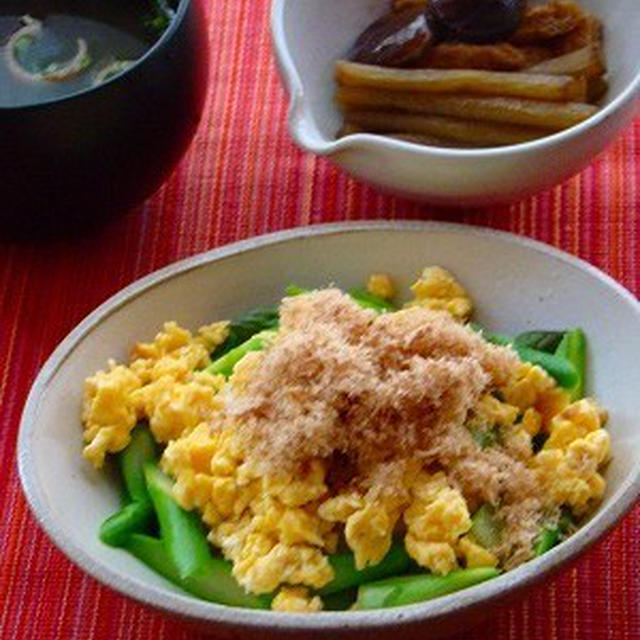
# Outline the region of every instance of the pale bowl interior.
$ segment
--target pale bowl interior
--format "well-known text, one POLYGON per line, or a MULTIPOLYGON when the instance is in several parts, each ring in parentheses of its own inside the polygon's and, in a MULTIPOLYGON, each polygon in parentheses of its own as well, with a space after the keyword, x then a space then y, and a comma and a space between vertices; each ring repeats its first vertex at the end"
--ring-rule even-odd
MULTIPOLYGON (((439 264, 451 270, 468 289, 477 305, 477 320, 488 327, 508 334, 534 328, 584 327, 589 339, 589 389, 610 412, 609 427, 613 443, 613 461, 607 473, 608 489, 601 510, 577 536, 542 558, 486 585, 414 608, 418 617, 440 611, 442 602, 467 604, 485 593, 497 594, 565 560, 610 522, 618 497, 638 483, 640 448, 637 390, 640 386, 640 306, 635 299, 598 271, 553 250, 509 235, 448 225, 390 224, 313 231, 301 230, 247 244, 240 248, 200 256, 136 283, 97 310, 68 337, 45 366, 33 388, 22 422, 19 445, 20 472, 29 500, 40 523, 69 556, 91 574, 115 588, 167 609, 214 621, 222 618, 277 626, 285 618, 239 610, 224 614, 225 608, 192 599, 124 553, 101 544, 97 536, 99 524, 119 506, 119 488, 106 473, 94 471, 82 457, 82 430, 80 414, 84 378, 106 365, 108 359, 125 360, 134 341, 152 339, 164 320, 174 320, 191 329, 280 299, 287 283, 310 287, 336 283, 344 287, 360 285, 370 272, 390 272, 403 292, 425 265, 439 264)), ((322 614, 306 624, 319 626, 343 624, 335 614, 322 614)), ((379 612, 365 618, 370 625, 395 613, 379 612)))

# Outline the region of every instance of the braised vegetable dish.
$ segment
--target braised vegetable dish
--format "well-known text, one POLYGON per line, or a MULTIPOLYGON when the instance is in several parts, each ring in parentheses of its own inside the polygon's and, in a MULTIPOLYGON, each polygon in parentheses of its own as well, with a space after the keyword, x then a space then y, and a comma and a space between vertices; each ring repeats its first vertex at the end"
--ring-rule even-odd
POLYGON ((549 0, 541 4, 529 4, 523 0, 395 0, 389 12, 368 27, 358 38, 344 60, 336 62, 336 101, 344 117, 344 124, 338 135, 372 132, 430 145, 456 147, 486 147, 522 143, 546 136, 581 123, 598 111, 598 104, 607 91, 606 70, 603 52, 603 28, 597 17, 586 11, 574 0, 549 0))

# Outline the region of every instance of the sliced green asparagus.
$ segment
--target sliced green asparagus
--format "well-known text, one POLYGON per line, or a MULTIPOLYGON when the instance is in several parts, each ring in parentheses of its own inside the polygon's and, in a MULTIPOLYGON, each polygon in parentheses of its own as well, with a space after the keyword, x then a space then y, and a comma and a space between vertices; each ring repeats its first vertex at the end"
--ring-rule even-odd
POLYGON ((377 564, 361 570, 356 569, 354 555, 350 552, 338 553, 329 557, 329 561, 334 571, 334 579, 328 584, 320 589, 319 593, 324 596, 342 591, 349 588, 358 586, 364 583, 379 580, 387 577, 406 573, 413 563, 402 543, 392 545, 386 556, 377 564))
POLYGON ((144 564, 173 583, 178 584, 182 581, 177 568, 168 555, 162 540, 143 534, 132 534, 127 540, 124 548, 144 564))
POLYGON ((231 322, 229 326, 229 334, 225 341, 215 349, 211 355, 212 362, 216 360, 248 340, 253 336, 263 331, 277 328, 279 321, 279 312, 277 307, 267 307, 263 308, 257 308, 239 317, 231 322))
POLYGON ((355 288, 348 291, 349 295, 359 306, 377 311, 379 313, 392 312, 398 309, 389 301, 373 294, 364 289, 359 288, 355 288))
POLYGON ((444 576, 429 574, 398 577, 365 584, 359 587, 356 609, 374 609, 408 605, 439 597, 480 583, 500 575, 500 570, 493 568, 477 568, 456 570, 444 576))
POLYGON ((157 446, 147 426, 139 423, 132 432, 130 444, 118 455, 118 464, 124 483, 128 502, 125 506, 102 523, 99 534, 100 539, 106 544, 113 546, 122 546, 130 535, 135 532, 141 533, 149 530, 154 520, 154 512, 146 485, 143 470, 144 464, 155 460, 157 456, 157 446))
POLYGON ((127 547, 137 558, 149 553, 148 559, 144 561, 150 565, 166 561, 169 565, 164 574, 188 591, 206 599, 229 605, 256 608, 268 608, 271 598, 247 594, 231 575, 231 564, 213 556, 198 516, 194 513, 185 511, 175 501, 172 494, 172 481, 153 464, 146 464, 144 468, 146 481, 159 523, 162 543, 165 556, 160 556, 157 544, 152 550, 150 541, 134 538, 127 547))
POLYGON ((259 609, 266 609, 270 607, 271 596, 258 596, 246 593, 237 583, 231 574, 231 564, 221 559, 210 555, 197 570, 194 574, 186 578, 182 578, 176 566, 169 556, 162 540, 139 534, 133 534, 129 539, 125 548, 139 560, 170 581, 179 586, 189 593, 205 600, 231 606, 259 609))
POLYGON ((557 525, 551 527, 547 526, 543 528, 534 545, 534 552, 535 556, 541 556, 552 548, 559 544, 569 531, 574 523, 572 516, 568 511, 563 511, 558 520, 557 525))
POLYGON ((129 537, 134 533, 148 530, 153 521, 154 515, 153 509, 150 504, 144 503, 132 502, 121 509, 105 520, 102 524, 99 531, 99 536, 101 541, 111 546, 118 547, 125 545, 129 537))
POLYGON ((559 543, 561 533, 558 527, 553 528, 544 528, 540 534, 534 546, 534 552, 535 556, 541 556, 559 543))
POLYGON ((310 290, 299 286, 295 284, 290 284, 285 288, 285 292, 286 296, 290 297, 294 297, 305 294, 310 292, 310 290))
POLYGON ((210 555, 209 545, 202 530, 202 526, 196 514, 184 511, 175 501, 172 494, 173 482, 168 476, 161 472, 156 464, 146 463, 144 469, 146 482, 159 523, 161 536, 169 557, 175 566, 182 579, 194 574, 210 555))
POLYGON ((515 345, 529 348, 548 353, 554 353, 565 335, 564 331, 530 331, 519 334, 515 337, 513 341, 515 345))
POLYGON ((155 461, 158 456, 158 447, 147 425, 141 423, 136 426, 131 434, 131 440, 129 444, 119 455, 120 469, 129 497, 133 501, 151 504, 150 498, 145 479, 144 470, 144 464, 155 461))
POLYGON ((213 374, 220 374, 226 377, 231 375, 236 364, 250 352, 262 350, 274 340, 277 332, 273 330, 267 330, 254 335, 242 344, 234 348, 221 357, 210 364, 204 371, 213 374))
POLYGON ((489 504, 485 504, 476 510, 472 517, 472 526, 470 532, 477 542, 484 547, 488 549, 492 549, 500 544, 502 536, 502 527, 496 518, 495 509, 489 504))
POLYGON ((570 392, 571 400, 574 401, 584 397, 584 393, 586 373, 586 337, 582 329, 576 328, 565 333, 555 352, 556 357, 563 357, 572 364, 577 373, 577 379, 574 385, 568 388, 570 392))
POLYGON ((357 588, 351 588, 322 597, 323 606, 323 610, 328 611, 344 611, 350 609, 354 604, 357 598, 357 588))
POLYGON ((562 387, 566 389, 570 389, 574 387, 578 380, 578 374, 572 363, 565 359, 556 355, 550 354, 525 347, 515 347, 521 359, 530 363, 541 367, 547 371, 558 383, 562 387))
POLYGON ((566 389, 572 389, 578 383, 579 377, 578 373, 574 365, 566 358, 559 355, 533 349, 529 347, 516 344, 512 339, 502 335, 484 330, 476 325, 472 325, 475 330, 479 329, 484 339, 491 343, 503 346, 512 346, 522 360, 541 367, 547 371, 558 383, 562 387, 566 389))

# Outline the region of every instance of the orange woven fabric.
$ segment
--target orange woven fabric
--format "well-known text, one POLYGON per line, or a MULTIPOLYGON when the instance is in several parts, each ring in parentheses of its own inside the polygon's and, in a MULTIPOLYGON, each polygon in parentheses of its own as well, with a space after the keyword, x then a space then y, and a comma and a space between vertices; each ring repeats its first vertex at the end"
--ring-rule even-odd
MULTIPOLYGON (((120 640, 198 639, 202 636, 99 585, 72 565, 48 540, 33 520, 20 489, 15 464, 15 442, 21 409, 36 373, 56 344, 93 308, 128 283, 179 258, 260 233, 314 223, 371 218, 452 220, 498 228, 537 238, 591 261, 638 295, 640 287, 640 120, 584 172, 554 189, 515 205, 457 214, 388 197, 348 178, 322 159, 303 154, 293 146, 285 129, 287 102, 276 74, 270 50, 267 0, 207 0, 212 44, 210 96, 200 130, 188 154, 165 186, 144 205, 88 238, 37 246, 0 242, 0 434, 0 467, 3 471, 0 494, 0 639, 120 640)), ((509 607, 496 612, 488 622, 458 639, 498 640, 597 639, 628 640, 640 638, 640 508, 636 507, 607 539, 584 556, 576 566, 509 607)))

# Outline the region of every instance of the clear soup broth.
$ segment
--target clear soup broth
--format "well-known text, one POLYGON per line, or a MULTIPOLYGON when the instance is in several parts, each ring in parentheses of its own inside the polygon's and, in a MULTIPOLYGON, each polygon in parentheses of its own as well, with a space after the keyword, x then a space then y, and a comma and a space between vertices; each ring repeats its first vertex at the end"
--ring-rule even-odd
POLYGON ((0 10, 0 108, 20 107, 55 100, 99 85, 127 70, 147 51, 166 28, 173 14, 168 5, 163 8, 153 0, 147 3, 131 2, 133 9, 126 11, 121 3, 105 0, 91 3, 91 13, 82 12, 82 3, 73 2, 63 3, 20 3, 20 8, 33 9, 30 13, 7 12, 0 10), (43 12, 40 8, 44 4, 51 7, 51 13, 43 12), (97 12, 96 7, 105 7, 97 12))

